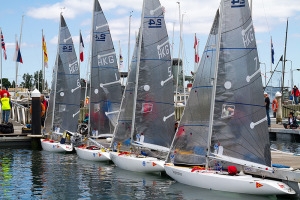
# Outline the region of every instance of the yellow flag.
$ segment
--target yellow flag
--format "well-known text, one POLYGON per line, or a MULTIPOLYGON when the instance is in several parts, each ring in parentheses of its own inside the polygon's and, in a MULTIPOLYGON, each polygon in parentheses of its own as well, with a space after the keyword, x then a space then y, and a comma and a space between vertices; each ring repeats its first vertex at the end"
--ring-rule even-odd
POLYGON ((43 34, 42 41, 42 46, 44 57, 44 66, 47 67, 48 67, 48 57, 46 43, 44 36, 43 34))

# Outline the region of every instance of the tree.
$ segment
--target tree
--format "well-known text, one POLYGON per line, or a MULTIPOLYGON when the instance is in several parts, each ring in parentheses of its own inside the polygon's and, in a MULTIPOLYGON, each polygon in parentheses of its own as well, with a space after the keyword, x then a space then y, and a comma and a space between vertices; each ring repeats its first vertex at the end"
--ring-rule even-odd
POLYGON ((3 88, 10 88, 11 86, 11 84, 9 80, 7 79, 9 78, 2 78, 2 82, 3 88))
POLYGON ((27 73, 22 75, 24 76, 22 77, 24 81, 24 82, 21 83, 21 85, 25 88, 32 89, 33 83, 32 85, 33 76, 27 73))
POLYGON ((14 79, 12 82, 12 86, 11 84, 12 88, 13 88, 17 87, 16 86, 14 79))
POLYGON ((35 88, 37 88, 42 94, 42 88, 43 78, 43 74, 41 69, 40 71, 36 71, 34 74, 34 82, 35 88))

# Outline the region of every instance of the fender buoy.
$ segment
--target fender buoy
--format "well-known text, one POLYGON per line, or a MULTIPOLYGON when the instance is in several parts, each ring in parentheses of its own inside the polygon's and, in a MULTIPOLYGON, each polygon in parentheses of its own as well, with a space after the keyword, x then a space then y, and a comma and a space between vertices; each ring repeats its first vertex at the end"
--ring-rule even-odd
POLYGON ((272 102, 272 109, 275 113, 277 111, 278 107, 278 102, 275 98, 272 102))

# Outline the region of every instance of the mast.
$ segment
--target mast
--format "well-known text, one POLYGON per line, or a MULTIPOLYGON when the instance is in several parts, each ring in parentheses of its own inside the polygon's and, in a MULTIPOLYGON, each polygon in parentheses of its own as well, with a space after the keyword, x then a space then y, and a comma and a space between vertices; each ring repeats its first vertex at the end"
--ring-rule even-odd
MULTIPOLYGON (((284 82, 285 65, 286 61, 286 50, 287 42, 288 26, 288 18, 287 21, 286 30, 285 45, 284 51, 283 64, 282 77, 281 92, 283 94, 284 82)), ((284 95, 282 95, 282 99, 283 97, 284 95)))
MULTIPOLYGON (((42 31, 42 72, 43 76, 42 81, 42 94, 44 90, 44 86, 45 72, 44 57, 44 50, 43 45, 44 47, 44 43, 45 37, 44 39, 43 28, 42 31)), ((39 84, 39 81, 38 82, 39 84)), ((38 88, 39 90, 39 87, 38 88)))
POLYGON ((222 0, 220 6, 219 10, 220 14, 219 15, 219 19, 218 38, 218 42, 216 46, 216 60, 214 68, 215 68, 214 77, 212 81, 213 83, 210 109, 209 124, 208 137, 207 142, 207 146, 206 163, 205 168, 208 169, 209 160, 211 141, 213 125, 214 112, 215 100, 216 89, 217 81, 219 59, 220 49, 221 31, 222 19, 224 3, 222 0))
MULTIPOLYGON (((182 37, 183 25, 183 18, 184 14, 182 14, 180 25, 180 45, 181 57, 183 57, 183 41, 182 37)), ((183 80, 183 89, 184 101, 184 105, 186 105, 186 96, 185 83, 185 79, 184 70, 183 61, 182 63, 182 72, 183 78, 182 76, 183 80)))
MULTIPOLYGON (((60 55, 59 53, 60 47, 60 38, 61 26, 61 22, 63 15, 62 17, 62 12, 60 13, 59 28, 58 40, 57 51, 56 62, 54 71, 55 75, 54 84, 53 98, 52 103, 53 101, 53 108, 52 113, 53 113, 51 117, 52 117, 51 122, 51 128, 53 129, 54 119, 55 111, 56 97, 56 93, 57 87, 56 89, 57 81, 57 76, 58 66, 58 62, 60 58, 59 59, 60 55)), ((54 131, 55 129, 55 128, 54 126, 54 130, 51 131, 54 131)))
POLYGON ((180 69, 179 71, 180 63, 180 56, 181 40, 181 13, 180 6, 180 2, 177 2, 179 7, 179 17, 180 33, 180 39, 179 50, 178 57, 177 70, 176 85, 175 103, 175 105, 177 105, 178 95, 178 89, 179 85, 178 87, 179 81, 179 73, 180 69))
POLYGON ((133 111, 132 121, 131 132, 131 145, 133 142, 133 136, 135 128, 135 115, 137 96, 138 87, 139 73, 140 64, 141 52, 142 43, 143 31, 143 22, 144 16, 145 0, 143 0, 143 4, 141 18, 141 25, 139 35, 139 41, 137 55, 137 65, 136 72, 135 89, 134 94, 133 111))
POLYGON ((130 61, 130 42, 131 28, 131 22, 132 12, 134 11, 130 11, 129 22, 129 26, 128 41, 128 57, 127 61, 128 65, 127 63, 127 69, 128 67, 127 71, 129 71, 130 61))

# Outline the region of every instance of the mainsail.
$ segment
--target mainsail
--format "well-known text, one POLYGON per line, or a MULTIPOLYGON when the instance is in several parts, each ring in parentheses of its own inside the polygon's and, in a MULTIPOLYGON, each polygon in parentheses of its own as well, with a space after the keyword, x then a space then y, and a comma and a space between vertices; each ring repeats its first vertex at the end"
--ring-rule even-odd
POLYGON ((261 75, 253 24, 250 9, 247 1, 222 1, 221 6, 217 13, 212 27, 208 39, 193 85, 188 101, 175 138, 173 143, 172 152, 168 159, 174 159, 174 164, 201 164, 205 162, 205 155, 216 152, 222 146, 224 155, 228 158, 235 158, 259 164, 270 166, 271 162, 270 154, 269 137, 267 126, 261 75), (226 17, 220 17, 221 12, 226 17), (210 151, 207 153, 207 147, 210 151))
POLYGON ((80 78, 80 72, 79 68, 76 54, 71 35, 62 14, 61 13, 60 20, 58 46, 57 58, 53 72, 52 83, 50 96, 49 105, 47 112, 46 120, 45 124, 46 132, 54 131, 57 128, 59 128, 61 132, 67 130, 71 132, 76 132, 78 123, 80 108, 80 93, 81 89, 80 78))
POLYGON ((98 1, 99 0, 95 0, 94 4, 92 28, 93 35, 92 38, 92 47, 91 70, 91 77, 90 110, 89 109, 90 117, 90 130, 97 132, 100 134, 110 134, 112 133, 117 122, 117 118, 119 111, 122 96, 120 79, 116 55, 111 36, 109 26, 98 1))
POLYGON ((169 40, 164 19, 164 9, 158 0, 153 0, 151 1, 144 1, 143 13, 141 21, 141 34, 139 38, 138 60, 137 67, 135 93, 134 112, 133 127, 135 128, 137 135, 132 135, 132 139, 135 139, 142 135, 144 136, 143 146, 150 144, 168 148, 170 147, 174 134, 174 93, 171 61, 169 40))
POLYGON ((133 54, 129 71, 128 72, 127 82, 123 93, 123 97, 122 99, 120 112, 118 118, 118 123, 114 131, 112 145, 116 146, 118 143, 129 146, 130 144, 131 133, 131 129, 133 113, 133 103, 135 87, 136 70, 137 64, 137 55, 138 45, 138 41, 137 39, 133 54))

